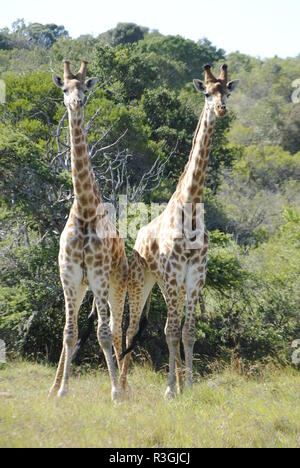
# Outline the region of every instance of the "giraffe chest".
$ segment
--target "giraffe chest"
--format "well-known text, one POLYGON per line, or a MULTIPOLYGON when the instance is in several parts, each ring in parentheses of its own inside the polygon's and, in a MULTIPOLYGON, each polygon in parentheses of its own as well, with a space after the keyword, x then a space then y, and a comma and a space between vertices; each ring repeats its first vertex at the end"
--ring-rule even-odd
POLYGON ((59 263, 61 268, 69 264, 79 264, 84 272, 88 269, 99 269, 111 263, 111 256, 113 240, 105 235, 103 228, 99 235, 99 227, 97 221, 86 223, 77 219, 75 221, 70 218, 62 234, 60 244, 60 250, 59 263))

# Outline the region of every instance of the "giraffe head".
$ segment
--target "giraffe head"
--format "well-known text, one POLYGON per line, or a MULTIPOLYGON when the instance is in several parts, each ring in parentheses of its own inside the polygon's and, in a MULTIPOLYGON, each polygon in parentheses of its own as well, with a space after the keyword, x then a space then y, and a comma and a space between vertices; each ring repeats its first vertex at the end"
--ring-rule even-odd
POLYGON ((71 64, 69 61, 64 61, 64 81, 58 76, 54 74, 53 76, 53 80, 56 85, 63 90, 64 96, 64 102, 67 108, 75 112, 79 110, 83 106, 85 98, 86 93, 93 88, 96 82, 97 82, 97 78, 86 79, 86 70, 88 62, 82 61, 80 69, 76 75, 73 74, 71 70, 71 64))
POLYGON ((205 81, 198 80, 194 80, 194 85, 197 91, 205 95, 207 104, 210 108, 214 110, 217 117, 224 117, 227 112, 227 100, 233 91, 235 90, 239 83, 239 80, 229 81, 228 83, 228 74, 227 65, 223 64, 221 68, 220 74, 218 78, 214 76, 211 70, 211 66, 207 65, 204 67, 205 81))

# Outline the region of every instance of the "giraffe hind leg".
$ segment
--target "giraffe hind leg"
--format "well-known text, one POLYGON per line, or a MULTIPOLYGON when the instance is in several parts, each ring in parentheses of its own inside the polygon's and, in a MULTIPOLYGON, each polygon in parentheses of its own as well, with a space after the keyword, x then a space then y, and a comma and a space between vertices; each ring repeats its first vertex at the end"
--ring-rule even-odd
POLYGON ((121 393, 119 388, 115 363, 114 363, 112 350, 113 344, 111 326, 108 316, 109 285, 110 277, 109 273, 103 273, 100 275, 91 268, 88 272, 88 277, 90 286, 94 295, 98 316, 98 328, 97 335, 99 344, 104 354, 110 376, 111 384, 111 393, 113 401, 119 401, 121 397, 121 393))
MULTIPOLYGON (((136 336, 139 329, 140 319, 147 300, 155 284, 155 278, 150 274, 146 273, 136 254, 133 258, 130 266, 129 275, 128 290, 130 306, 130 323, 127 331, 126 344, 127 349, 131 347, 134 337, 136 336)), ((127 378, 131 357, 132 351, 124 356, 121 375, 120 379, 122 390, 126 392, 127 384, 127 378)))
POLYGON ((49 398, 56 397, 60 388, 63 376, 63 372, 65 363, 65 354, 66 356, 64 344, 63 347, 59 362, 57 371, 54 383, 50 390, 49 394, 49 398))

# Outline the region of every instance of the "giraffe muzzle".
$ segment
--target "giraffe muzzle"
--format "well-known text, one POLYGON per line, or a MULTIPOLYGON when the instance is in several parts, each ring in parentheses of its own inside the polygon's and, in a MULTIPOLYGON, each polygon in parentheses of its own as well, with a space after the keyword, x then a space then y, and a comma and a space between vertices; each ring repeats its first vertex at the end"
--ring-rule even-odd
POLYGON ((77 110, 81 108, 82 106, 83 108, 83 100, 78 98, 79 99, 74 99, 71 103, 71 107, 75 110, 77 110))
POLYGON ((216 112, 218 117, 224 117, 227 113, 227 109, 226 105, 220 105, 216 107, 216 112))

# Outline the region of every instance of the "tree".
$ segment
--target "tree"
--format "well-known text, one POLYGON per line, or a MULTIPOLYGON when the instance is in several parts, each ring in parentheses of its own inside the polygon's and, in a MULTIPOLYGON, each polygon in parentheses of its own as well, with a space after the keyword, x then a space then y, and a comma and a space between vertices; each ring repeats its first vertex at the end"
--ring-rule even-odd
POLYGON ((59 26, 55 24, 48 24, 44 25, 39 23, 29 23, 27 26, 24 19, 19 19, 12 24, 12 29, 10 32, 8 28, 0 32, 0 48, 7 48, 11 49, 15 47, 18 48, 31 48, 37 45, 42 48, 50 49, 55 42, 60 38, 67 38, 69 35, 64 26, 59 26), (3 44, 7 47, 1 47, 1 38, 4 42, 3 44))
POLYGON ((6 28, 7 29, 2 29, 0 32, 0 49, 5 50, 11 50, 14 48, 14 44, 9 34, 9 30, 6 28))
POLYGON ((9 122, 21 131, 28 135, 30 139, 41 145, 45 148, 49 135, 51 124, 57 121, 58 104, 62 100, 58 90, 55 90, 50 73, 34 72, 33 73, 20 75, 9 74, 5 77, 6 87, 6 98, 7 102, 6 113, 6 117, 9 122))
POLYGON ((299 205, 300 193, 299 185, 300 175, 300 153, 292 155, 281 148, 268 146, 262 147, 251 146, 243 150, 241 157, 235 161, 232 171, 223 170, 223 179, 215 198, 223 217, 219 217, 219 228, 234 234, 235 238, 239 243, 248 245, 252 243, 257 244, 268 240, 279 228, 282 222, 282 215, 286 206, 292 207, 299 205))
POLYGON ((44 25, 39 23, 31 23, 22 31, 29 40, 34 42, 40 46, 46 49, 50 49, 53 44, 61 37, 66 39, 69 35, 63 26, 59 26, 55 24, 48 24, 44 25))
POLYGON ((113 46, 123 45, 136 43, 144 39, 145 34, 148 32, 148 28, 143 28, 133 23, 118 23, 115 29, 110 30, 103 34, 99 36, 102 39, 109 44, 113 46))
POLYGON ((165 86, 180 87, 198 77, 202 71, 205 64, 210 63, 212 64, 219 60, 224 59, 224 51, 220 49, 216 49, 209 41, 205 40, 196 43, 190 40, 187 40, 180 36, 165 36, 155 33, 147 35, 144 41, 139 42, 138 47, 142 53, 152 60, 158 67, 160 84, 165 86))
POLYGON ((175 91, 171 91, 163 87, 159 87, 154 90, 147 90, 141 100, 142 107, 145 114, 145 123, 151 128, 151 136, 162 148, 165 154, 170 154, 175 148, 175 156, 169 164, 169 169, 172 173, 172 179, 174 183, 177 183, 180 174, 187 160, 190 151, 193 134, 197 124, 197 118, 180 100, 175 91))
POLYGON ((114 48, 99 42, 94 50, 91 68, 94 74, 101 77, 101 81, 110 85, 112 96, 116 95, 118 100, 123 97, 124 102, 129 103, 129 102, 140 98, 146 88, 154 85, 156 78, 156 69, 153 63, 138 53, 137 45, 118 46, 114 48))
POLYGON ((228 55, 228 63, 233 72, 235 77, 239 78, 242 84, 236 94, 232 97, 231 106, 237 118, 230 135, 230 141, 242 145, 262 144, 269 145, 279 145, 294 154, 299 151, 299 107, 292 102, 293 81, 300 77, 300 57, 295 58, 281 59, 277 57, 264 60, 264 61, 236 53, 228 55))
POLYGON ((0 188, 2 206, 6 207, 14 213, 14 216, 20 220, 26 219, 26 223, 39 232, 43 234, 53 227, 61 227, 61 219, 64 215, 60 213, 60 217, 56 211, 55 204, 61 183, 59 179, 56 180, 55 176, 48 165, 44 157, 44 153, 42 149, 31 141, 28 137, 9 125, 4 126, 0 123, 0 163, 2 170, 2 175, 0 188))

